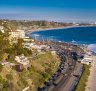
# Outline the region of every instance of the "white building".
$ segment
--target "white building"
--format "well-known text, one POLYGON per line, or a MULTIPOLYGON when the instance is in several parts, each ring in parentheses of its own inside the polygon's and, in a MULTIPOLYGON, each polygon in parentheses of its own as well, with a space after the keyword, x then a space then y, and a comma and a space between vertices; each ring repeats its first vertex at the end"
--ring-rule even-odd
POLYGON ((23 47, 25 48, 32 49, 37 49, 38 52, 41 52, 41 50, 46 49, 48 50, 50 47, 46 45, 37 45, 33 43, 23 43, 23 47))
POLYGON ((85 54, 84 59, 81 60, 81 63, 89 65, 90 64, 93 62, 93 56, 91 55, 86 55, 85 54))
POLYGON ((32 39, 27 36, 24 38, 25 43, 26 42, 34 42, 34 39, 32 39))
POLYGON ((19 32, 19 37, 21 38, 25 38, 25 31, 23 30, 18 30, 20 29, 16 30, 19 32))
POLYGON ((23 43, 23 47, 25 48, 32 49, 32 46, 35 44, 31 43, 23 43))
POLYGON ((22 30, 17 29, 19 30, 15 31, 9 33, 11 38, 25 38, 25 32, 22 30))
POLYGON ((3 34, 4 32, 4 27, 2 26, 0 26, 0 30, 3 34))
POLYGON ((29 61, 24 55, 19 55, 21 56, 16 56, 15 59, 16 62, 22 64, 25 68, 29 67, 30 62, 29 61))

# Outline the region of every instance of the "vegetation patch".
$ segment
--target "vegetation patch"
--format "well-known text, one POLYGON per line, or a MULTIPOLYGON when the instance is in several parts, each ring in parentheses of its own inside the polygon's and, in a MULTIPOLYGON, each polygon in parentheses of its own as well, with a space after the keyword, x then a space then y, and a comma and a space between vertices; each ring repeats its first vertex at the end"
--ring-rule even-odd
POLYGON ((88 77, 90 73, 90 66, 88 65, 84 65, 84 71, 80 79, 75 91, 85 91, 86 83, 88 79, 88 77))
POLYGON ((52 52, 45 52, 47 53, 38 55, 37 59, 36 59, 31 62, 31 66, 32 67, 28 68, 29 72, 29 76, 32 81, 35 88, 35 89, 40 86, 42 86, 45 81, 47 81, 50 76, 56 72, 57 68, 58 67, 60 63, 59 58, 56 57, 56 55, 54 56, 50 53, 52 52))

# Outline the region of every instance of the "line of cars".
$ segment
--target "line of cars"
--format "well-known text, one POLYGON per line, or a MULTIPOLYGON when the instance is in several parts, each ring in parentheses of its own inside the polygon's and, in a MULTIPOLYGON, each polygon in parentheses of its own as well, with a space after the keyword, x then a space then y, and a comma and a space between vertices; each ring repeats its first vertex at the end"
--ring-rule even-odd
POLYGON ((48 80, 49 81, 44 82, 44 86, 43 87, 39 87, 38 86, 37 91, 48 91, 49 87, 53 85, 56 86, 58 84, 56 83, 55 82, 61 74, 64 74, 65 70, 64 71, 65 67, 65 62, 66 58, 64 52, 62 53, 63 52, 59 52, 57 53, 61 60, 61 61, 56 73, 51 76, 48 80))
POLYGON ((85 65, 81 64, 80 69, 77 73, 75 70, 72 74, 73 77, 74 75, 75 79, 72 85, 69 90, 70 91, 75 91, 76 88, 81 77, 84 70, 84 66, 85 65))
POLYGON ((42 87, 39 87, 37 88, 37 91, 48 91, 49 88, 53 85, 55 86, 58 85, 58 82, 56 82, 60 76, 61 75, 63 74, 65 76, 66 75, 67 76, 66 72, 67 72, 67 68, 69 68, 69 70, 72 70, 73 69, 73 65, 72 62, 70 62, 70 61, 73 61, 72 58, 76 60, 76 56, 78 55, 75 52, 71 52, 71 54, 70 54, 70 51, 68 52, 68 50, 65 50, 63 48, 61 48, 61 46, 55 46, 53 48, 56 52, 58 56, 60 57, 60 60, 61 60, 60 64, 57 70, 57 72, 50 77, 48 80, 48 81, 44 82, 44 85, 42 87), (70 57, 69 64, 67 62, 68 59, 66 59, 66 57, 70 57), (71 64, 70 64, 71 63, 71 64))

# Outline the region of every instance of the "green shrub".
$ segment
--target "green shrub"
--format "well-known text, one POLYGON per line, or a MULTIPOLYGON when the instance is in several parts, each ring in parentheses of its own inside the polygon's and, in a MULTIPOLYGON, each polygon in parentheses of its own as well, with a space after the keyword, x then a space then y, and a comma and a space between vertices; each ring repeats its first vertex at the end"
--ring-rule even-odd
POLYGON ((89 71, 90 66, 88 65, 84 65, 84 71, 80 79, 75 91, 85 91, 86 83, 88 79, 89 73, 90 75, 90 69, 89 71))
POLYGON ((2 72, 3 67, 0 63, 0 72, 2 72))
POLYGON ((13 78, 12 74, 7 74, 6 77, 10 82, 11 80, 12 82, 13 78))

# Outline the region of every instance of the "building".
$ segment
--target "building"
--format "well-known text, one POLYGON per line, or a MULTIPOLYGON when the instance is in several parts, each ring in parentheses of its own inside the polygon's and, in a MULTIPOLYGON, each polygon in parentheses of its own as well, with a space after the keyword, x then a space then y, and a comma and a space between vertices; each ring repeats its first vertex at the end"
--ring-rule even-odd
POLYGON ((17 56, 15 57, 15 61, 18 63, 23 65, 25 67, 23 68, 28 68, 30 65, 30 63, 28 59, 22 54, 23 55, 17 56))
POLYGON ((3 34, 4 32, 4 27, 2 26, 0 26, 0 30, 3 34))
POLYGON ((24 68, 23 65, 18 65, 20 64, 16 65, 15 66, 16 71, 21 72, 22 72, 24 68))
POLYGON ((23 43, 23 47, 25 48, 32 49, 32 46, 35 44, 31 43, 23 43))
POLYGON ((39 45, 32 43, 23 43, 23 47, 25 48, 32 49, 37 49, 38 52, 40 52, 46 49, 47 51, 50 47, 47 45, 39 45))
POLYGON ((10 38, 18 38, 16 39, 21 38, 25 38, 25 32, 23 30, 19 30, 19 28, 17 31, 13 31, 8 34, 10 34, 10 38))
POLYGON ((21 38, 25 38, 26 36, 25 35, 25 31, 23 30, 18 30, 20 29, 16 30, 19 32, 19 37, 21 38))
POLYGON ((89 65, 93 62, 93 56, 91 55, 85 55, 83 59, 79 61, 81 61, 81 63, 89 65))
POLYGON ((34 42, 34 39, 32 39, 27 36, 23 39, 25 42, 34 42))

